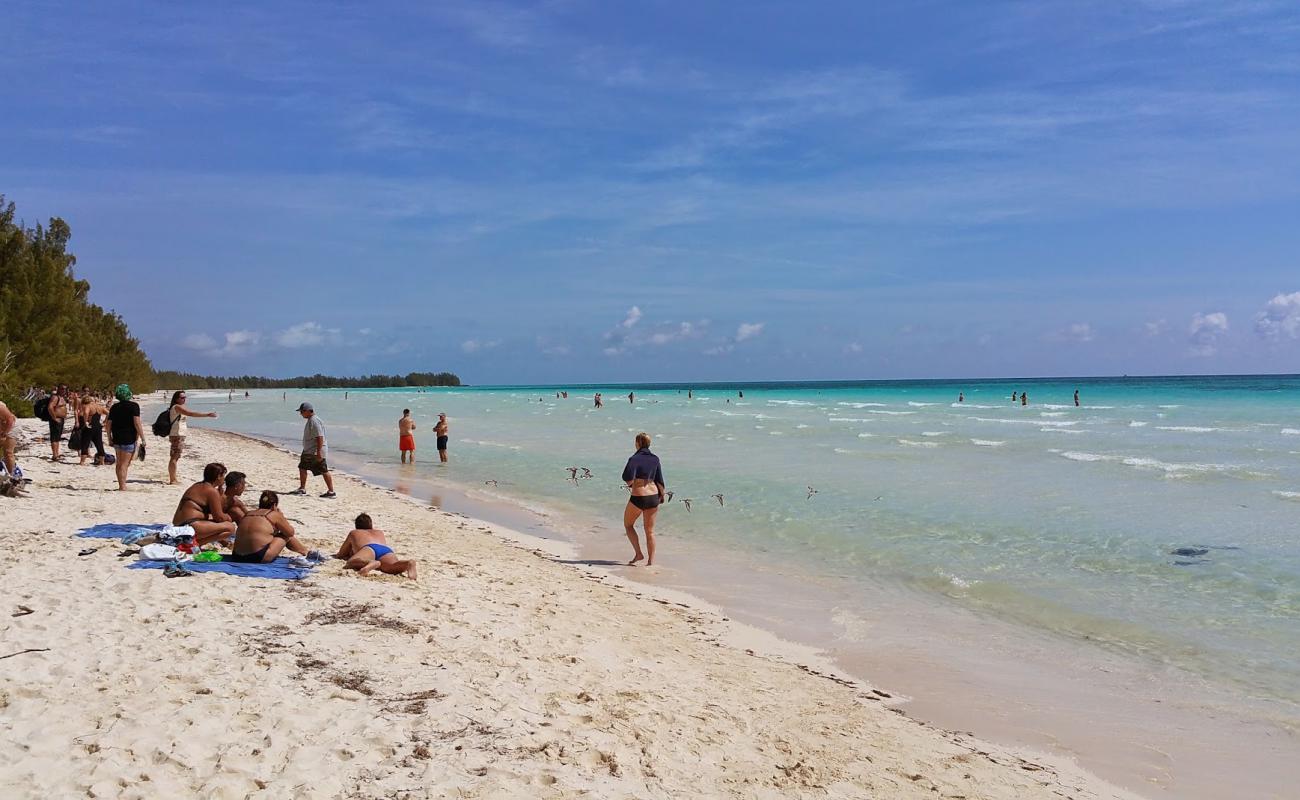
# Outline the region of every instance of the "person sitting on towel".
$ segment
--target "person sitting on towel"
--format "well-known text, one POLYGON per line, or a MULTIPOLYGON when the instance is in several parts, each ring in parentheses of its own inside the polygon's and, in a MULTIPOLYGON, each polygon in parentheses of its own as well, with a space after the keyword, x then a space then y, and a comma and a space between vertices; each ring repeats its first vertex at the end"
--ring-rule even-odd
POLYGON ((309 555, 308 548, 297 539, 292 525, 278 508, 278 493, 265 489, 260 495, 257 509, 247 511, 239 522, 232 548, 232 553, 226 560, 242 563, 269 563, 275 560, 284 548, 305 556, 309 555))
POLYGON ((346 560, 345 568, 357 570, 360 576, 365 576, 377 569, 386 574, 403 574, 414 581, 417 577, 416 562, 412 560, 399 560, 387 544, 385 534, 380 530, 374 528, 369 514, 361 513, 355 520, 355 529, 350 532, 334 557, 340 559, 346 560))
POLYGON ((240 497, 246 489, 246 475, 238 471, 231 471, 225 477, 225 491, 223 497, 223 510, 237 525, 241 520, 248 510, 240 497))
POLYGON ((220 487, 227 471, 225 466, 219 463, 209 463, 204 467, 203 480, 192 485, 183 493, 173 517, 173 526, 190 526, 195 531, 195 543, 198 547, 211 542, 227 542, 235 533, 236 525, 223 510, 223 499, 220 487))

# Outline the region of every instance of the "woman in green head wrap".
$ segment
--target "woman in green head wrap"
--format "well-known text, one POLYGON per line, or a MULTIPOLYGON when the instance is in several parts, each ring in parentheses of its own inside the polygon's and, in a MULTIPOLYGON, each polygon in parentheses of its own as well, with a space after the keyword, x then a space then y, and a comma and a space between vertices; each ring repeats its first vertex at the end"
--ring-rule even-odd
POLYGON ((140 417, 141 410, 139 404, 133 401, 131 390, 127 384, 119 384, 113 393, 118 400, 108 412, 110 442, 116 451, 115 469, 119 490, 125 490, 127 474, 131 463, 138 456, 143 459, 144 433, 140 417))

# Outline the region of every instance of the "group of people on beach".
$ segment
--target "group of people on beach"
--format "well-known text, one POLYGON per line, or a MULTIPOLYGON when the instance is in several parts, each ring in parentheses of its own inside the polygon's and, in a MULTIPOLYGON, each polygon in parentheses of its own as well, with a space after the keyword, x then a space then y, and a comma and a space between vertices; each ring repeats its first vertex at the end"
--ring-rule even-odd
MULTIPOLYGON (((414 434, 417 428, 409 408, 403 410, 402 417, 398 419, 399 447, 399 452, 402 463, 411 463, 415 462, 416 447, 414 434)), ((439 413, 437 422, 433 428, 436 439, 436 446, 440 461, 444 463, 448 462, 449 426, 446 413, 439 413)))
MULTIPOLYGON (((272 490, 262 490, 255 509, 249 509, 241 498, 247 488, 247 477, 243 472, 229 471, 222 463, 212 462, 204 467, 203 478, 190 486, 182 493, 172 517, 172 525, 176 527, 188 526, 194 533, 194 545, 201 549, 205 546, 229 546, 231 551, 226 560, 237 563, 272 563, 287 549, 314 563, 325 559, 318 551, 309 550, 297 536, 293 525, 280 509, 280 495, 272 490)), ((369 514, 363 513, 355 517, 353 530, 347 535, 334 557, 345 561, 345 568, 355 570, 363 576, 377 570, 387 574, 401 574, 416 580, 416 561, 399 559, 387 542, 385 532, 375 528, 369 514)))

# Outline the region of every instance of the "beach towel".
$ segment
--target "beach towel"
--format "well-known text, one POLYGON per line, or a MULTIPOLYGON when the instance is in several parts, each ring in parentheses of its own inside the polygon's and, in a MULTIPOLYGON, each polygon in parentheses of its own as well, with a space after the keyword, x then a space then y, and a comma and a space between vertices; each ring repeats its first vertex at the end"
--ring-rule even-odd
POLYGON ((138 531, 144 531, 151 534, 156 533, 167 526, 163 524, 125 523, 102 523, 80 530, 75 536, 86 538, 94 538, 117 539, 123 538, 138 531))
MULTIPOLYGON (((185 568, 195 573, 217 572, 241 577, 256 578, 297 580, 308 576, 312 571, 308 568, 294 567, 288 558, 281 557, 270 563, 262 564, 239 563, 230 561, 214 562, 189 561, 185 563, 185 568)), ((127 565, 127 569, 161 569, 171 562, 159 561, 138 561, 127 565)))

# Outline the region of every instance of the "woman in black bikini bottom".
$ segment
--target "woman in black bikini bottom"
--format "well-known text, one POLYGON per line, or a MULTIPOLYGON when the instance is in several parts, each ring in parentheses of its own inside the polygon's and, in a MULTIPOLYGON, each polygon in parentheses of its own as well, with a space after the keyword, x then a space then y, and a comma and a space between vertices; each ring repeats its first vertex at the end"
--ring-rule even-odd
POLYGON ((635 565, 644 559, 647 567, 653 565, 655 552, 654 528, 658 510, 665 497, 665 484, 659 458, 650 451, 651 437, 643 432, 636 436, 635 442, 638 449, 628 461, 621 477, 632 492, 624 511, 624 522, 625 532, 634 549, 634 556, 628 565, 635 565), (643 554, 635 527, 638 517, 642 518, 647 548, 643 554))

